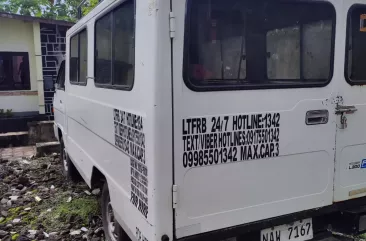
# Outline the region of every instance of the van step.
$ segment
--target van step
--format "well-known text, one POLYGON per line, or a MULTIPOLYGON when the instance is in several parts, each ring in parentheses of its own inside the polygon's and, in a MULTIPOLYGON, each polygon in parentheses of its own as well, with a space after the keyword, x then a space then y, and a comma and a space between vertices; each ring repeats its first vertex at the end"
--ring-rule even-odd
POLYGON ((44 142, 42 143, 36 143, 36 156, 39 157, 44 156, 46 154, 56 153, 59 152, 59 148, 60 143, 58 142, 44 142))
POLYGON ((0 133, 0 148, 14 147, 21 146, 26 146, 28 143, 28 132, 24 131, 20 132, 16 132, 0 133))

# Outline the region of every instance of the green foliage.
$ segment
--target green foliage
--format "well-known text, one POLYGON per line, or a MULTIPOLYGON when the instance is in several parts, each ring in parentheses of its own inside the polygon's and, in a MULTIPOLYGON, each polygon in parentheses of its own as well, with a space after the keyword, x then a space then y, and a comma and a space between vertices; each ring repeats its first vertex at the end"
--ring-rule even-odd
POLYGON ((88 225, 90 215, 94 216, 98 215, 100 211, 98 202, 95 197, 85 196, 73 199, 70 203, 66 202, 68 195, 64 193, 40 204, 33 204, 25 206, 12 208, 8 209, 8 217, 0 219, 0 225, 4 225, 11 222, 16 218, 21 218, 21 222, 26 225, 27 229, 36 229, 39 224, 43 225, 46 231, 58 231, 65 227, 64 226, 70 223, 73 223, 80 226, 84 226, 88 225), (23 211, 27 207, 33 207, 28 211, 23 211))
POLYGON ((8 211, 8 216, 0 222, 0 224, 5 224, 11 222, 16 218, 20 217, 20 214, 21 208, 19 207, 15 208, 10 208, 8 211))
POLYGON ((17 234, 12 235, 11 240, 15 240, 13 241, 17 240, 20 235, 16 233, 17 234))
POLYGON ((98 5, 98 0, 89 0, 89 1, 82 9, 83 16, 84 16, 88 13, 97 5, 98 5))
MULTIPOLYGON (((10 13, 14 13, 24 15, 39 17, 54 19, 58 20, 73 21, 77 21, 77 8, 81 1, 82 0, 0 0, 0 11, 10 13)), ((83 6, 82 11, 83 15, 85 15, 89 12, 98 4, 99 0, 90 0, 83 6)))
POLYGON ((61 223, 71 223, 76 222, 84 225, 88 224, 89 215, 98 215, 99 211, 99 207, 98 202, 94 197, 81 197, 83 198, 74 199, 69 203, 65 202, 65 198, 59 198, 59 200, 53 207, 51 212, 45 212, 40 214, 39 216, 42 221, 43 226, 47 229, 52 230, 57 230, 61 223))
POLYGON ((5 109, 0 109, 0 117, 11 117, 13 116, 13 112, 12 109, 8 109, 4 110, 5 109))
POLYGON ((46 0, 26 0, 28 1, 20 0, 0 0, 0 10, 5 12, 14 13, 18 13, 22 15, 34 16, 38 16, 42 10, 41 9, 41 5, 48 1, 46 0))
POLYGON ((7 109, 6 112, 6 116, 8 117, 12 117, 13 116, 13 112, 12 109, 7 109))

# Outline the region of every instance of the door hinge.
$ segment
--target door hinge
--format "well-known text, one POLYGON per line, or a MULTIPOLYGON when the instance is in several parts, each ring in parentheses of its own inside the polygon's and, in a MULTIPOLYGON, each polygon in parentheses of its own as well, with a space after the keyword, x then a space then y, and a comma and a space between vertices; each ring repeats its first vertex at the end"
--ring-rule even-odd
POLYGON ((173 209, 177 208, 178 200, 178 189, 177 185, 173 185, 172 188, 173 205, 173 209))
POLYGON ((173 12, 170 12, 169 17, 169 21, 170 27, 169 25, 170 33, 170 38, 174 38, 175 36, 176 27, 175 24, 175 16, 173 12))

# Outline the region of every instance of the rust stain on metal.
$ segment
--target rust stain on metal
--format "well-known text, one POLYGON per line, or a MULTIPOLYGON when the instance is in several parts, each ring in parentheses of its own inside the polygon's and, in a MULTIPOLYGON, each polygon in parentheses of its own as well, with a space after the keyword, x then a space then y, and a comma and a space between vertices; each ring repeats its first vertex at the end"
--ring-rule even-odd
POLYGON ((353 196, 366 193, 366 188, 363 188, 359 189, 353 190, 349 192, 349 196, 353 196))
POLYGON ((152 16, 153 13, 156 8, 156 4, 155 0, 150 0, 148 6, 148 16, 152 16))

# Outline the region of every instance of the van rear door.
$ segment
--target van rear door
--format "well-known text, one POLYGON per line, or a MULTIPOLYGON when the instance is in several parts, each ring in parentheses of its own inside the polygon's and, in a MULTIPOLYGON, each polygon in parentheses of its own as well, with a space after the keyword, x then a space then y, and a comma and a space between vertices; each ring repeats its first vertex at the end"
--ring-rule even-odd
POLYGON ((341 201, 359 197, 366 196, 366 130, 365 126, 366 120, 366 70, 365 65, 366 57, 366 48, 365 44, 366 38, 366 5, 355 4, 361 1, 343 1, 343 7, 344 11, 342 23, 347 31, 347 37, 344 44, 346 46, 345 63, 345 77, 339 81, 339 87, 337 107, 337 123, 338 123, 336 143, 336 161, 335 192, 334 197, 335 201, 341 201))
POLYGON ((175 217, 175 231, 178 238, 242 224, 332 204, 336 122, 334 107, 331 103, 335 30, 335 7, 327 1, 291 1, 283 2, 267 0, 250 1, 236 0, 172 0, 172 8, 176 23, 176 31, 173 40, 174 146, 174 181, 176 194, 175 217))

